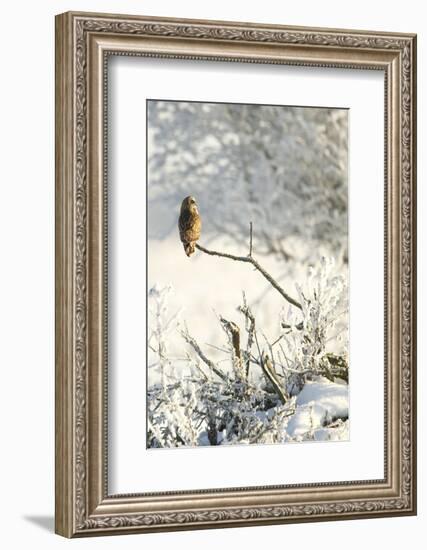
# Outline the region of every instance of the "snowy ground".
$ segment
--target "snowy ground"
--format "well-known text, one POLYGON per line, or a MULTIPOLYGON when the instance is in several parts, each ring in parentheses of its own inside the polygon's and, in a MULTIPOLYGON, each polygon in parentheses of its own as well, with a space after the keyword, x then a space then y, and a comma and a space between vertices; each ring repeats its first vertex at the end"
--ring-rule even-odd
POLYGON ((297 406, 296 413, 289 421, 286 428, 287 435, 296 439, 305 438, 309 432, 314 440, 348 440, 348 418, 349 414, 348 385, 331 382, 324 378, 320 378, 312 382, 308 381, 297 398, 296 402, 297 406))
MULTIPOLYGON (((289 420, 284 422, 281 442, 326 441, 344 441, 349 439, 348 385, 333 383, 320 376, 316 381, 308 382, 296 399, 296 412, 289 420)), ((202 432, 199 438, 199 445, 209 445, 205 432, 202 432)), ((269 416, 273 411, 259 414, 261 419, 265 416, 269 416)))
MULTIPOLYGON (((236 438, 224 424, 219 430, 216 444, 220 445, 282 443, 296 443, 308 441, 349 441, 349 406, 348 385, 339 381, 333 382, 319 376, 307 382, 298 396, 290 399, 286 405, 275 406, 271 408, 254 412, 252 420, 256 419, 251 428, 246 430, 244 435, 236 438), (283 417, 274 425, 274 418, 287 408, 293 413, 283 417), (262 433, 261 437, 252 438, 254 433, 262 433)), ((157 437, 161 438, 162 430, 171 429, 174 434, 180 432, 180 438, 190 436, 190 440, 177 442, 175 438, 161 446, 167 447, 174 446, 211 446, 206 423, 195 423, 190 420, 193 407, 198 408, 200 404, 193 394, 183 399, 183 395, 177 390, 169 393, 168 400, 170 405, 157 414, 157 421, 151 426, 157 437)), ((188 379, 181 384, 188 384, 188 379)))

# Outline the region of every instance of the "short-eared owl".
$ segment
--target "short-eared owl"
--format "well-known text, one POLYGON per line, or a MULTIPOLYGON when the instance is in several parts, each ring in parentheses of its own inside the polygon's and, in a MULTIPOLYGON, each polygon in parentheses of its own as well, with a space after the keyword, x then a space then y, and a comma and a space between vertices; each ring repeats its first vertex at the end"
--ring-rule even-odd
POLYGON ((188 257, 195 252, 195 243, 200 238, 201 230, 201 220, 195 199, 192 196, 188 196, 182 201, 179 219, 178 223, 180 238, 183 244, 184 250, 188 257))

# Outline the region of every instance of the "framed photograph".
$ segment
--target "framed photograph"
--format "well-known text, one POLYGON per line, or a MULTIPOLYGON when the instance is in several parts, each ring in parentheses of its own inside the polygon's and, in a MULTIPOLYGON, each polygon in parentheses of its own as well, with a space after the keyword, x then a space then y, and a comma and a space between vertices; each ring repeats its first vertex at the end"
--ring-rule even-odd
POLYGON ((69 12, 56 17, 56 533, 69 537, 407 515, 416 514, 416 126, 416 36, 409 34, 325 29, 69 12))

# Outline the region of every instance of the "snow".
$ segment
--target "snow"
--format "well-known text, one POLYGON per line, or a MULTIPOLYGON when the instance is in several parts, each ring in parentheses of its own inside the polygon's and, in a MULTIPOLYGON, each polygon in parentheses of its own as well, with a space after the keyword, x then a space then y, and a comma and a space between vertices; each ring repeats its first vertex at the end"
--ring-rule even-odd
MULTIPOLYGON (((156 284, 161 287, 171 285, 173 289, 168 302, 170 315, 181 309, 181 317, 188 326, 189 331, 205 350, 209 357, 222 359, 220 351, 205 345, 209 343, 218 347, 223 345, 224 333, 217 318, 217 313, 241 326, 245 318, 236 310, 242 299, 242 291, 245 291, 248 300, 267 337, 274 340, 280 334, 279 317, 282 309, 286 303, 259 273, 253 270, 250 265, 221 258, 210 257, 198 251, 190 259, 185 255, 176 229, 168 238, 161 240, 149 239, 148 268, 148 290, 156 284)), ((217 238, 207 242, 206 238, 200 239, 202 244, 214 250, 228 251, 232 253, 246 255, 248 249, 232 245, 223 238, 217 238)), ((289 271, 283 264, 272 256, 259 258, 263 266, 278 277, 289 271)), ((177 333, 169 343, 172 351, 177 353, 182 347, 182 340, 177 333)), ((291 278, 284 277, 281 282, 285 288, 289 285, 289 293, 297 295, 291 278)))
MULTIPOLYGON (((221 312, 226 311, 228 318, 240 324, 242 338, 241 345, 244 350, 247 328, 233 301, 233 293, 245 290, 247 298, 253 298, 250 292, 241 288, 245 280, 250 290, 259 288, 257 282, 249 279, 260 275, 246 266, 225 261, 225 266, 237 268, 242 276, 228 277, 224 292, 228 299, 224 301, 223 291, 206 295, 207 280, 217 289, 219 284, 213 280, 220 275, 216 261, 213 269, 204 271, 206 279, 199 280, 201 266, 211 259, 201 255, 190 260, 182 253, 183 268, 174 270, 166 269, 166 264, 171 258, 161 254, 157 261, 174 283, 162 286, 163 281, 154 283, 149 293, 152 336, 150 341, 148 385, 156 394, 151 398, 150 429, 157 442, 165 439, 162 445, 204 446, 210 444, 206 429, 206 415, 214 403, 216 419, 226 423, 227 430, 218 429, 217 444, 279 443, 305 441, 349 440, 348 385, 342 380, 331 381, 314 373, 326 359, 324 348, 319 346, 323 337, 328 345, 333 342, 324 329, 327 325, 328 311, 335 315, 338 294, 329 277, 312 268, 308 282, 300 292, 300 299, 306 301, 302 311, 305 328, 286 333, 281 341, 282 359, 275 353, 276 369, 286 387, 290 368, 295 373, 315 369, 298 389, 298 393, 282 407, 278 403, 266 407, 265 376, 259 364, 251 364, 249 379, 240 380, 226 345, 227 341, 218 319, 213 313, 211 322, 207 322, 203 312, 216 304, 221 312), (188 352, 183 335, 187 327, 219 370, 226 376, 226 383, 218 386, 218 381, 203 362, 196 370, 195 355, 188 352), (192 296, 180 316, 175 313, 181 308, 180 299, 185 294, 192 296), (206 378, 206 384, 200 376, 201 370, 206 378), (233 292, 228 295, 229 286, 233 286, 233 292), (194 267, 185 268, 192 260, 194 267), (160 394, 154 387, 158 383, 160 394), (173 384, 167 390, 165 384, 173 384), (200 422, 200 413, 205 419, 200 422), (209 392, 204 394, 205 385, 209 392)), ((273 289, 254 302, 252 308, 258 320, 262 319, 258 340, 263 348, 274 339, 282 305, 273 289), (272 310, 267 313, 266 302, 271 297, 272 310), (268 334, 270 322, 276 323, 268 334)), ((322 267, 325 273, 334 268, 333 263, 323 262, 322 267)), ((181 249, 175 242, 173 254, 181 249)), ((161 280, 161 269, 157 275, 161 280)))
POLYGON ((318 381, 308 381, 297 397, 297 406, 307 405, 314 402, 329 412, 331 417, 336 418, 346 418, 348 415, 348 386, 338 383, 332 383, 325 378, 319 377, 318 381))
POLYGON ((153 101, 149 103, 147 264, 149 301, 148 335, 149 339, 147 387, 150 392, 148 419, 154 439, 163 446, 208 445, 207 418, 211 424, 213 413, 217 423, 217 444, 268 443, 314 440, 319 441, 348 439, 348 385, 315 376, 324 372, 332 354, 348 362, 347 223, 347 112, 343 110, 308 109, 153 101), (177 221, 183 196, 195 195, 203 222, 200 244, 208 249, 246 257, 249 251, 249 223, 252 222, 251 245, 253 256, 284 290, 301 303, 301 309, 291 306, 250 264, 205 254, 198 250, 190 259, 184 253, 178 234, 177 221), (252 357, 248 377, 236 368, 228 335, 220 321, 220 315, 240 328, 240 349, 252 357), (260 361, 267 352, 289 398, 285 404, 273 401, 260 361), (255 341, 248 352, 249 322, 238 308, 246 303, 256 320, 255 341), (211 363, 225 376, 212 375, 211 363), (198 344, 193 350, 185 334, 198 344))
MULTIPOLYGON (((326 425, 331 424, 338 419, 347 420, 349 415, 348 408, 348 386, 337 383, 333 383, 324 378, 320 377, 315 381, 308 381, 298 396, 296 401, 297 407, 296 412, 287 424, 286 433, 292 438, 296 438, 301 437, 311 431, 314 435, 314 439, 319 440, 330 439, 331 431, 336 428, 327 428, 326 425)), ((339 435, 339 439, 347 438, 348 434, 348 421, 344 430, 341 423, 338 423, 339 435)))

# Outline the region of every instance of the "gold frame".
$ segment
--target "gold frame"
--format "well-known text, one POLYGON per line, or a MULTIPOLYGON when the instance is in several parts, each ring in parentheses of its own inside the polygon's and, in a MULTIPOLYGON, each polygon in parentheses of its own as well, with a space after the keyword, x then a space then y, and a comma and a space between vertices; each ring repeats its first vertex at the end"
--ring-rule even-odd
POLYGON ((416 157, 416 35, 409 34, 305 28, 226 22, 186 20, 71 12, 56 16, 56 510, 56 532, 67 537, 311 521, 407 515, 416 514, 416 197, 415 193, 416 157), (329 67, 366 68, 385 72, 386 254, 385 277, 386 360, 385 365, 385 476, 383 480, 221 490, 206 490, 137 495, 107 495, 106 412, 106 291, 104 275, 105 250, 105 176, 106 58, 113 54, 329 67))

